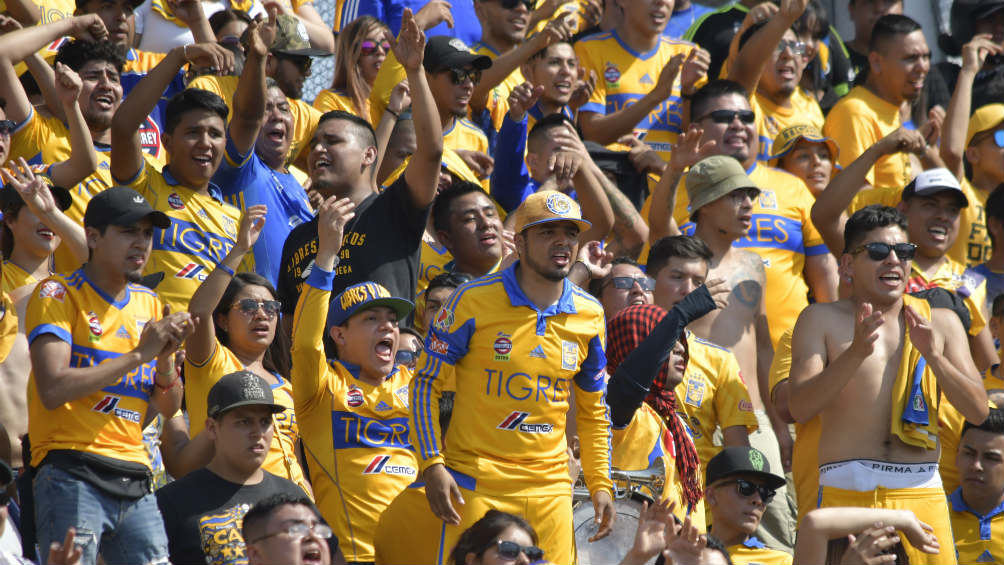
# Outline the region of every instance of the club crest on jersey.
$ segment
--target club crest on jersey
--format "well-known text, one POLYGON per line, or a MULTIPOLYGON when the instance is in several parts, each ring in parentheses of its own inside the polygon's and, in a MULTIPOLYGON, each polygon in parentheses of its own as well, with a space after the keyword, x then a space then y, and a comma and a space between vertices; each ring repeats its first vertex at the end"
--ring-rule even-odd
POLYGON ((391 455, 378 455, 373 458, 363 471, 363 475, 384 474, 399 476, 414 476, 418 473, 415 468, 404 465, 390 465, 388 464, 391 459, 391 455))
POLYGON ((403 404, 406 409, 409 408, 409 389, 407 385, 399 388, 394 392, 397 397, 403 404))
POLYGON ((42 284, 39 290, 39 299, 52 298, 61 302, 65 299, 66 290, 62 283, 54 280, 49 280, 42 284))
POLYGON ((224 216, 222 220, 224 232, 231 238, 236 239, 237 235, 237 226, 235 222, 232 218, 224 216))
POLYGON ((351 407, 357 407, 361 406, 364 402, 364 398, 363 393, 361 389, 355 386, 353 386, 347 391, 346 396, 346 404, 351 407))
POLYGON ((705 384, 701 381, 695 378, 689 378, 687 382, 685 403, 696 407, 700 407, 703 401, 705 389, 705 384))
POLYGON ((578 366, 578 355, 577 344, 574 342, 562 341, 562 370, 576 370, 578 366))
POLYGON ((621 74, 617 66, 611 62, 607 62, 603 73, 605 81, 608 83, 608 86, 619 86, 619 79, 621 78, 621 74))
POLYGON ((176 193, 172 193, 168 198, 168 203, 170 207, 176 210, 181 210, 185 208, 185 205, 180 196, 176 193))
POLYGON ((99 340, 103 332, 99 319, 96 314, 91 310, 88 314, 88 323, 91 335, 90 337, 91 341, 95 341, 99 340))
POLYGON ((434 328, 443 332, 448 332, 454 321, 454 315, 452 310, 445 307, 442 307, 438 313, 434 322, 434 328))
POLYGON ((775 192, 770 190, 762 190, 759 195, 759 203, 761 208, 766 209, 777 209, 777 201, 775 192))
POLYGON ((509 361, 513 345, 511 338, 509 335, 502 332, 499 332, 493 344, 494 356, 494 361, 509 361))

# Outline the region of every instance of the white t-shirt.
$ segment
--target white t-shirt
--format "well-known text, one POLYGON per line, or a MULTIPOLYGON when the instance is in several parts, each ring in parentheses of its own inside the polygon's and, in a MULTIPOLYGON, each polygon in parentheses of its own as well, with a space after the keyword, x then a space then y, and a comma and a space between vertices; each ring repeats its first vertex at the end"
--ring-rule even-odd
MULTIPOLYGON (((165 19, 159 14, 152 10, 150 1, 145 1, 135 12, 135 33, 142 36, 138 49, 146 51, 166 53, 175 47, 194 43, 194 39, 188 27, 179 26, 165 19)), ((219 0, 204 0, 200 3, 207 18, 213 14, 226 8, 229 3, 219 0)), ((260 14, 267 18, 266 13, 261 0, 255 0, 249 15, 254 18, 260 14)))

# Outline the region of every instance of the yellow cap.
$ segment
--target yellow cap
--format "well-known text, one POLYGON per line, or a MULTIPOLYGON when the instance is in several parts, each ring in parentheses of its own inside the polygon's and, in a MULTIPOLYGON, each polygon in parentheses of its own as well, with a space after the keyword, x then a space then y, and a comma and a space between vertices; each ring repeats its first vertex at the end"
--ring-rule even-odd
POLYGON ((999 103, 983 105, 973 113, 969 121, 968 126, 965 145, 968 148, 976 134, 999 126, 1004 120, 1004 104, 999 103))
POLYGON ((797 143, 799 139, 804 139, 811 142, 821 143, 825 143, 829 149, 831 157, 831 161, 837 162, 839 149, 835 141, 830 138, 824 136, 822 132, 813 125, 803 124, 798 125, 792 126, 780 131, 773 141, 772 148, 774 152, 769 158, 772 162, 791 151, 797 143))
POLYGON ((592 227, 589 221, 582 219, 580 205, 571 198, 561 192, 550 190, 543 190, 535 193, 526 198, 515 212, 515 232, 519 233, 529 227, 542 223, 554 221, 570 221, 578 225, 581 231, 592 227))

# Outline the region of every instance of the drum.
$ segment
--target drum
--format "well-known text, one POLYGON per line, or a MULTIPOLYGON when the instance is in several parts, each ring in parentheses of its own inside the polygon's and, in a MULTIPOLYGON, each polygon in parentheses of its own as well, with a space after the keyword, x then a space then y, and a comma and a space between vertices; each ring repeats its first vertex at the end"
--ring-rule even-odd
POLYGON ((577 553, 577 563, 581 565, 598 564, 614 564, 619 563, 632 546, 643 505, 640 496, 614 500, 616 520, 611 534, 603 539, 592 542, 587 541, 597 532, 597 526, 594 521, 594 512, 592 504, 588 499, 576 502, 573 508, 574 539, 577 553))

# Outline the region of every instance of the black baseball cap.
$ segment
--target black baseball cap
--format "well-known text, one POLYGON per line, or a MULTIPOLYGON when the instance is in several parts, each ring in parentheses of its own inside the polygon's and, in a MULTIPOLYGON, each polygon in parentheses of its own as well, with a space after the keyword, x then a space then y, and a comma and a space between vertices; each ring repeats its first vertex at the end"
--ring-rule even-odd
POLYGON ((162 212, 154 210, 143 196, 128 187, 113 187, 99 193, 90 200, 84 215, 84 227, 103 227, 108 225, 127 226, 133 225, 145 218, 149 217, 155 227, 163 229, 170 227, 171 221, 169 217, 162 212))
POLYGON ((476 69, 481 70, 487 69, 493 64, 490 57, 473 53, 461 39, 443 35, 429 37, 425 47, 423 64, 426 71, 430 73, 438 72, 449 69, 462 69, 468 66, 472 66, 476 69))
POLYGON ((734 475, 743 474, 756 476, 765 480, 768 487, 776 490, 786 484, 785 478, 772 473, 766 457, 762 452, 750 447, 733 446, 735 447, 726 447, 709 461, 706 470, 706 479, 705 484, 709 486, 722 479, 734 475))
POLYGON ((208 396, 208 416, 214 418, 231 409, 243 406, 255 405, 269 407, 273 413, 280 413, 286 410, 285 406, 275 403, 270 385, 260 376, 247 370, 243 370, 225 375, 210 389, 208 396))
POLYGON ((1004 9, 1004 0, 984 0, 977 2, 971 14, 971 21, 979 20, 987 18, 998 11, 1004 9))
MULTIPOLYGON (((18 191, 12 187, 6 184, 0 191, 0 208, 6 208, 12 205, 24 205, 23 199, 18 191)), ((49 189, 58 208, 62 211, 69 209, 72 204, 72 197, 70 193, 66 188, 50 185, 49 189)))

